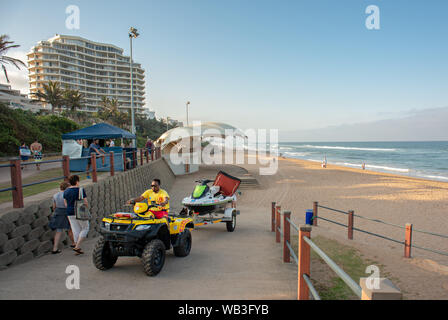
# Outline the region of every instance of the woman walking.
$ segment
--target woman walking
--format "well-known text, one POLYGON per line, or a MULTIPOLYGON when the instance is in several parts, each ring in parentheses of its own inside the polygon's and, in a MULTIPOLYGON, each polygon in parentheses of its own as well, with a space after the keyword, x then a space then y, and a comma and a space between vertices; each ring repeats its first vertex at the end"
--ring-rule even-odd
MULTIPOLYGON (((76 200, 80 199, 80 192, 79 182, 80 180, 78 175, 73 175, 69 177, 69 182, 71 186, 64 191, 64 200, 67 206, 67 214, 68 218, 73 234, 75 245, 73 249, 77 255, 85 253, 81 250, 81 245, 87 236, 89 229, 89 220, 78 220, 75 215, 75 211, 76 200)), ((82 197, 85 205, 88 206, 85 190, 82 188, 82 197)))
POLYGON ((63 181, 60 185, 60 192, 56 193, 53 197, 53 215, 50 221, 49 225, 52 230, 56 230, 53 246, 52 254, 57 254, 62 252, 59 249, 59 244, 63 230, 70 230, 70 225, 67 216, 67 212, 66 207, 63 196, 65 190, 69 187, 69 183, 63 181))

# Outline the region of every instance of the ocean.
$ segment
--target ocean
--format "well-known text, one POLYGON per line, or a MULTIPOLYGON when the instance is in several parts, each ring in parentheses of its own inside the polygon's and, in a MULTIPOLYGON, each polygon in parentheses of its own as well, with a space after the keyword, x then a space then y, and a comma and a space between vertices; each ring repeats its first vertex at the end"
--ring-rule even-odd
POLYGON ((448 141, 431 141, 429 142, 313 142, 279 142, 277 151, 286 157, 321 162, 326 158, 329 165, 333 164, 348 167, 361 168, 364 161, 366 170, 382 172, 427 179, 448 182, 448 141))

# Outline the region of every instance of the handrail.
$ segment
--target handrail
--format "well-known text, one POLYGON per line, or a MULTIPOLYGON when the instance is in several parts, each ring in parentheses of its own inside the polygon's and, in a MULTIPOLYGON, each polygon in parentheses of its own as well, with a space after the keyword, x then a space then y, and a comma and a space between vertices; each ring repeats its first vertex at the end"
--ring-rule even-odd
POLYGON ((315 300, 321 300, 321 299, 318 293, 311 282, 310 278, 305 274, 303 274, 303 277, 312 295, 315 300))
POLYGON ((348 274, 344 271, 315 244, 312 240, 305 236, 303 238, 305 242, 307 242, 314 251, 319 255, 340 278, 349 286, 356 295, 360 298, 362 297, 362 290, 360 286, 355 282, 354 282, 348 274))
POLYGON ((345 214, 350 214, 347 212, 336 209, 331 208, 320 205, 318 205, 318 207, 326 209, 333 211, 338 212, 345 214))

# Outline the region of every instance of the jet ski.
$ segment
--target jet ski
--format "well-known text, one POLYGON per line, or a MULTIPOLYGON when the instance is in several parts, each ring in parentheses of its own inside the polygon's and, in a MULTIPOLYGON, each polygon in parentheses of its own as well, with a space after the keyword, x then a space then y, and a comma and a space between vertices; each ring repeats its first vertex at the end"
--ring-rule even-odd
POLYGON ((189 215, 194 214, 203 215, 213 213, 224 213, 225 208, 234 208, 237 200, 236 196, 236 192, 241 182, 241 180, 222 171, 220 171, 214 180, 204 179, 196 180, 197 184, 194 189, 191 195, 183 199, 182 203, 186 208, 189 214, 189 215), (212 181, 214 183, 209 186, 212 181))

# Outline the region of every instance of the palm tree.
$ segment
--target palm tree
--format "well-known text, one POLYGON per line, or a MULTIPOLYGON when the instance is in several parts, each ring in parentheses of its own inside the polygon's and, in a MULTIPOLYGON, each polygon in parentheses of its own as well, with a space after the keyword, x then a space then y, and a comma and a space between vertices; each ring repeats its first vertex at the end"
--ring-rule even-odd
POLYGON ((51 112, 54 113, 55 108, 58 108, 60 111, 63 104, 64 106, 64 95, 63 91, 60 86, 59 82, 53 82, 50 80, 47 84, 43 84, 43 91, 38 91, 35 93, 31 93, 35 96, 41 100, 48 104, 51 104, 52 108, 51 112))
POLYGON ((85 96, 77 90, 66 89, 63 93, 63 96, 66 107, 68 107, 72 113, 77 111, 77 109, 81 109, 84 103, 84 100, 85 96))
POLYGON ((9 36, 5 35, 1 35, 0 38, 0 63, 2 67, 5 76, 8 83, 10 82, 8 76, 7 71, 5 65, 13 64, 16 68, 20 70, 19 64, 25 67, 26 67, 26 64, 20 60, 11 57, 5 56, 6 52, 10 49, 19 47, 21 45, 10 45, 14 43, 13 41, 8 41, 9 37, 9 36))

